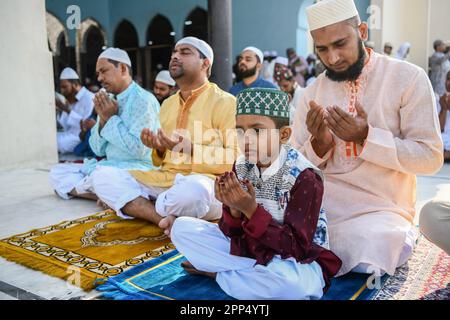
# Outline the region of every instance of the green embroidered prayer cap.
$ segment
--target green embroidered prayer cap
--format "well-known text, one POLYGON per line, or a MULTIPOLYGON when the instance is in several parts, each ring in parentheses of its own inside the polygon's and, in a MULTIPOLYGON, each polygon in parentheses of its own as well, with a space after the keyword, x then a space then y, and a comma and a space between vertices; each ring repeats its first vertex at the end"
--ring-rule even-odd
POLYGON ((267 116, 273 118, 285 118, 289 119, 290 114, 289 99, 289 95, 276 89, 260 88, 251 88, 241 91, 237 96, 237 115, 254 115, 267 116))

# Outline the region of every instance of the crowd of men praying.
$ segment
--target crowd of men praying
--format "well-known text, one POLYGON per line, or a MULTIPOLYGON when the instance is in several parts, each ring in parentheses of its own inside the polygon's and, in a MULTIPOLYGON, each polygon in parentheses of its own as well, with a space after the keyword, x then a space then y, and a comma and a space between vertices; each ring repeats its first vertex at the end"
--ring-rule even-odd
MULTIPOLYGON (((100 90, 92 92, 83 86, 76 71, 68 67, 62 71, 56 101, 58 150, 61 154, 72 153, 84 159, 82 163, 61 163, 52 168, 49 181, 58 196, 68 200, 75 197, 90 199, 124 219, 142 219, 159 226, 187 259, 183 266, 187 272, 213 278, 228 295, 238 299, 320 299, 331 285, 330 279, 352 272, 378 275, 391 274, 408 261, 415 247, 418 233, 413 223, 415 215, 416 175, 432 175, 439 171, 450 151, 450 43, 436 40, 428 72, 406 61, 411 48, 409 43, 402 44, 394 57, 392 44, 387 43, 382 53, 377 53, 368 39, 368 25, 361 21, 353 0, 326 0, 306 8, 315 53, 304 58, 291 48, 286 51, 286 57, 251 46, 242 49, 233 68, 234 85, 226 91, 209 81, 215 53, 208 43, 195 37, 182 38, 174 46, 168 70, 159 71, 151 93, 133 80, 131 60, 125 50, 107 47, 98 57, 96 69, 100 90)), ((450 202, 432 201, 421 211, 420 231, 437 245, 450 253, 450 202)))

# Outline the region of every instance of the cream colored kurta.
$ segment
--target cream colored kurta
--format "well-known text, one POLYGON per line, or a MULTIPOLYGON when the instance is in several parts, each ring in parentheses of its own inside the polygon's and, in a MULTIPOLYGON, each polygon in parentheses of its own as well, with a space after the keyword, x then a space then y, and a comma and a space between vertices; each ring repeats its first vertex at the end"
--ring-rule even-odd
POLYGON ((355 83, 345 82, 340 83, 331 81, 323 73, 317 81, 305 90, 303 99, 298 107, 294 122, 293 146, 297 148, 314 164, 324 171, 325 181, 324 207, 328 212, 331 250, 343 260, 343 266, 338 275, 345 274, 361 263, 365 263, 376 266, 392 275, 395 271, 405 240, 415 214, 416 188, 416 175, 435 174, 443 164, 443 146, 440 132, 435 100, 430 81, 423 70, 409 63, 396 60, 372 52, 360 78, 355 83), (369 134, 364 147, 346 143, 334 136, 336 146, 323 158, 319 158, 312 149, 311 136, 306 127, 306 118, 309 107, 307 102, 313 100, 323 107, 336 105, 349 112, 353 112, 356 99, 361 103, 368 115, 369 134))

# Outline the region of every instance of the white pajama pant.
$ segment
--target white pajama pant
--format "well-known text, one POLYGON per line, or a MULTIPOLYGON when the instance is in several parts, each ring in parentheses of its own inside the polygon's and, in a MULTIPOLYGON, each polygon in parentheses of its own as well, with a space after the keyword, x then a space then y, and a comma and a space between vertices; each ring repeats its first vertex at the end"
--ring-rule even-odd
POLYGON ((184 255, 195 268, 200 271, 217 273, 216 281, 225 293, 234 298, 241 300, 314 300, 322 297, 325 284, 321 267, 316 261, 310 264, 299 264, 292 258, 284 260, 277 256, 266 266, 258 265, 254 259, 230 255, 230 239, 223 234, 218 225, 190 217, 183 217, 175 220, 171 233, 171 240, 179 252, 184 255))
POLYGON ((79 137, 75 134, 73 134, 65 132, 58 132, 57 135, 57 143, 58 151, 63 154, 68 153, 72 153, 77 146, 81 141, 79 137))
POLYGON ((85 175, 81 170, 83 166, 82 164, 59 164, 51 168, 49 179, 50 183, 52 187, 60 197, 67 200, 71 198, 69 195, 70 192, 75 189, 78 194, 92 193, 92 181, 90 177, 85 175))
POLYGON ((214 180, 202 175, 194 175, 184 176, 178 173, 172 187, 168 188, 149 187, 138 182, 128 171, 110 167, 99 167, 91 174, 94 193, 105 203, 111 208, 116 211, 117 215, 125 219, 132 219, 132 217, 126 215, 121 211, 126 204, 140 197, 150 200, 155 200, 155 207, 156 211, 160 216, 165 217, 172 215, 177 217, 186 216, 199 218, 209 220, 215 220, 220 218, 222 214, 222 204, 215 198, 214 189, 214 180))

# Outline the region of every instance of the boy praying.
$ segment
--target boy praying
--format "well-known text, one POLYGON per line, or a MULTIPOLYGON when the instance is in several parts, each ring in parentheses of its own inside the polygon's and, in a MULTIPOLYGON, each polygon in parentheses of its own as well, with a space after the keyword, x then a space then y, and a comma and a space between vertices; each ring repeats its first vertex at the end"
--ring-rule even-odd
POLYGON ((276 299, 297 300, 320 299, 330 285, 330 280, 341 267, 341 260, 329 250, 326 217, 321 207, 324 188, 322 173, 288 143, 292 132, 289 126, 289 96, 279 90, 254 88, 242 91, 237 97, 237 114, 236 123, 241 153, 231 171, 215 180, 215 196, 223 205, 223 215, 218 225, 197 219, 186 217, 177 218, 172 228, 171 238, 178 251, 188 259, 182 265, 188 273, 212 277, 228 295, 237 299, 248 300, 276 299))

